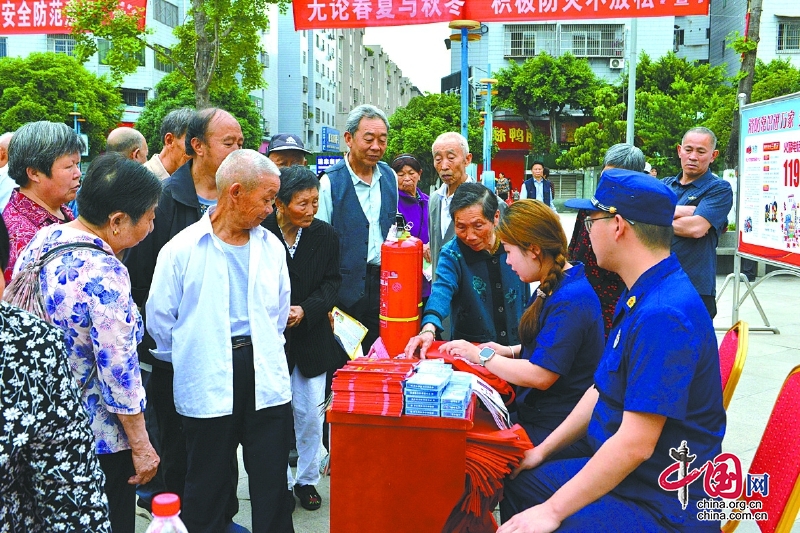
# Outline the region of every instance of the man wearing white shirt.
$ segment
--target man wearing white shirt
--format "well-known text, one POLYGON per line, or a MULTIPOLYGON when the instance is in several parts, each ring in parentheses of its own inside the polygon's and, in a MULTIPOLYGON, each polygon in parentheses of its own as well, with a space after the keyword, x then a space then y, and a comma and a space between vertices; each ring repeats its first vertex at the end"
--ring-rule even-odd
POLYGON ((523 185, 520 192, 520 199, 538 199, 556 211, 553 201, 553 188, 552 184, 547 178, 548 171, 545 168, 542 162, 533 162, 531 169, 532 177, 524 181, 523 185))
POLYGON ((230 459, 239 444, 243 444, 244 462, 249 478, 253 531, 275 533, 293 532, 291 509, 286 490, 290 427, 292 422, 290 382, 283 337, 290 305, 290 283, 283 244, 260 224, 272 211, 272 204, 280 186, 279 169, 263 155, 251 150, 237 150, 226 157, 216 174, 218 201, 200 221, 186 228, 162 248, 157 261, 146 309, 148 318, 147 328, 157 345, 153 355, 174 365, 174 405, 182 417, 187 444, 188 468, 181 516, 191 533, 218 533, 226 528, 225 503, 230 491, 232 467, 230 459))
POLYGON ((434 166, 443 185, 430 196, 429 205, 430 222, 429 229, 430 261, 432 265, 433 279, 435 280, 439 254, 443 245, 455 236, 454 229, 449 210, 450 203, 455 192, 458 187, 470 179, 465 168, 472 162, 472 155, 469 151, 467 139, 457 132, 447 132, 438 136, 431 147, 434 160, 434 166))
POLYGON ((12 192, 17 185, 14 179, 10 178, 8 171, 8 159, 9 161, 8 149, 11 139, 13 136, 13 132, 6 132, 0 136, 0 214, 9 201, 12 192))
POLYGON ((342 281, 339 292, 338 306, 369 329, 362 344, 366 352, 379 335, 379 312, 381 247, 396 216, 398 197, 397 177, 390 166, 380 161, 386 151, 389 125, 384 112, 372 105, 361 105, 351 111, 346 122, 346 130, 343 136, 349 150, 342 161, 326 169, 320 181, 319 209, 316 218, 332 224, 339 238, 342 281))

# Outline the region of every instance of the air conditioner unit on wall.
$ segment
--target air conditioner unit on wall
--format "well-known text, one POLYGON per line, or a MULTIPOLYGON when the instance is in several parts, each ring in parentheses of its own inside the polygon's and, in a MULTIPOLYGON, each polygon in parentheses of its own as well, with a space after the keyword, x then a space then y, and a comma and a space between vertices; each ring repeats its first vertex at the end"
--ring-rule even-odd
POLYGON ((611 58, 609 64, 609 68, 615 70, 623 69, 625 65, 625 60, 622 58, 611 58))

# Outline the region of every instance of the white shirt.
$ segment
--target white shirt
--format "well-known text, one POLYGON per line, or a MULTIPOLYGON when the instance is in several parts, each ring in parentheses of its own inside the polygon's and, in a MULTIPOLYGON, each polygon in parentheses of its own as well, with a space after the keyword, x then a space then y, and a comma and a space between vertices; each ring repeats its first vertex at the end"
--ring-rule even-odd
POLYGON ((440 197, 440 223, 441 237, 443 240, 452 220, 449 209, 453 196, 454 195, 448 195, 448 184, 444 184, 434 192, 440 197))
MULTIPOLYGON (((544 194, 543 185, 544 187, 544 180, 537 180, 534 178, 529 178, 533 180, 534 186, 536 193, 536 198, 543 202, 544 194)), ((528 198, 527 193, 527 187, 523 182, 520 193, 520 199, 524 199, 528 198)), ((550 206, 553 211, 557 211, 553 202, 553 195, 551 190, 551 197, 550 206)))
POLYGON ((155 154, 143 165, 147 168, 161 180, 164 180, 170 176, 169 172, 165 168, 162 163, 159 154, 155 154))
POLYGON ((5 208, 10 199, 11 194, 14 189, 18 187, 15 181, 8 175, 8 164, 0 168, 0 212, 2 212, 5 208))
MULTIPOLYGON (((228 269, 224 251, 214 237, 209 215, 217 207, 211 207, 201 220, 183 230, 164 246, 159 254, 146 307, 148 331, 156 342, 157 350, 150 350, 157 359, 172 362, 175 371, 173 383, 176 411, 182 415, 197 418, 209 418, 230 415, 233 411, 233 378, 228 269)), ((288 317, 290 302, 290 282, 283 244, 271 232, 260 226, 250 229, 250 252, 248 284, 248 308, 253 348, 256 410, 284 404, 291 401, 290 379, 284 348, 284 331, 288 317)))
MULTIPOLYGON (((369 224, 367 263, 377 265, 381 263, 380 252, 384 240, 381 229, 380 216, 382 200, 381 195, 381 174, 377 165, 375 166, 371 184, 368 184, 355 174, 349 164, 347 155, 344 159, 346 167, 350 174, 360 206, 369 224)), ((333 211, 330 177, 326 174, 320 180, 320 191, 318 211, 316 217, 330 224, 333 211)), ((396 174, 393 183, 396 190, 397 188, 396 174)), ((395 189, 395 197, 397 193, 395 189)))

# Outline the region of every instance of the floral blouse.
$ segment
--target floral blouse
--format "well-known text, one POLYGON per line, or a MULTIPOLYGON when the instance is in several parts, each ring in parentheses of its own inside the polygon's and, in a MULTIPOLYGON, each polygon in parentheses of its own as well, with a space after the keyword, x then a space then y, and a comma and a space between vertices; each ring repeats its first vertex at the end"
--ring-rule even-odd
POLYGON ((136 348, 143 335, 142 319, 132 298, 130 279, 127 269, 113 254, 109 245, 94 235, 66 226, 57 226, 40 230, 23 252, 15 268, 15 274, 28 263, 35 260, 40 245, 43 253, 57 245, 78 242, 93 242, 106 250, 108 254, 88 248, 80 248, 61 254, 47 264, 39 275, 46 310, 54 324, 64 330, 72 373, 79 386, 83 388, 82 401, 89 415, 98 454, 114 453, 130 448, 123 427, 116 414, 134 415, 144 411, 146 399, 141 381, 138 357, 136 348))
POLYGON ((0 532, 47 533, 61 531, 85 531, 109 533, 108 510, 104 487, 104 476, 92 447, 93 439, 86 413, 79 403, 79 392, 68 367, 62 332, 24 311, 2 302, 0 308, 0 418, 3 424, 0 439, 0 532))

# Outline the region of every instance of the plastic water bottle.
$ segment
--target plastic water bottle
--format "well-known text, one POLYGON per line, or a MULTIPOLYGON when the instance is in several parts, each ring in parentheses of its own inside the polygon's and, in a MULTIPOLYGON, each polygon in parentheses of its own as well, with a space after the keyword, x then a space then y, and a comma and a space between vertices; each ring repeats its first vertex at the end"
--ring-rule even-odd
POLYGON ((179 517, 180 509, 180 499, 178 495, 171 493, 161 493, 152 498, 152 509, 153 519, 150 524, 145 533, 188 533, 186 527, 179 517))

